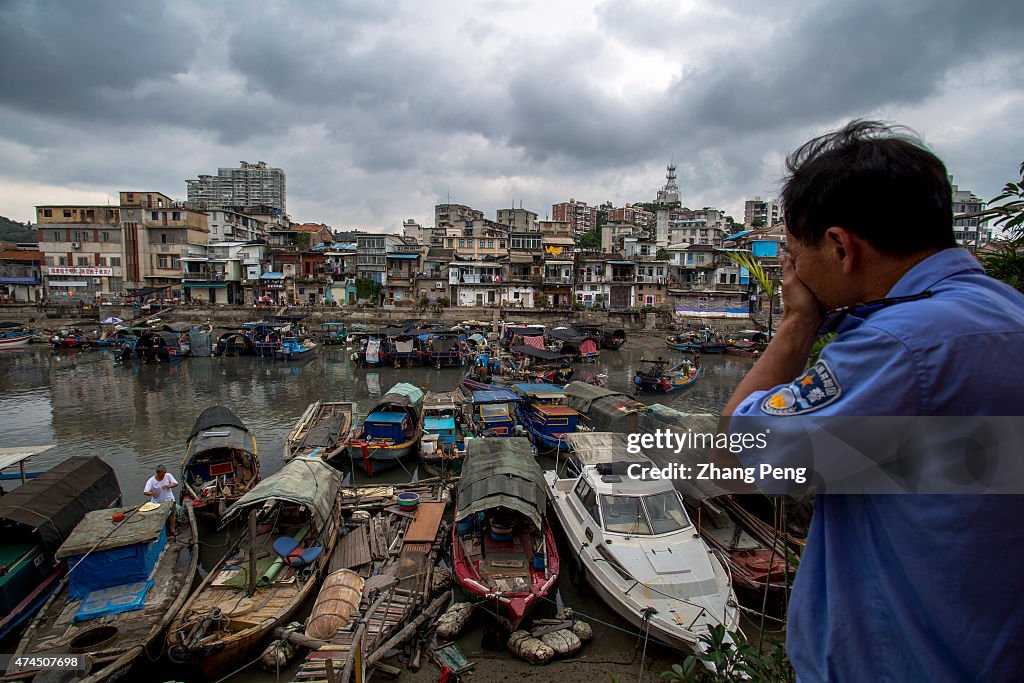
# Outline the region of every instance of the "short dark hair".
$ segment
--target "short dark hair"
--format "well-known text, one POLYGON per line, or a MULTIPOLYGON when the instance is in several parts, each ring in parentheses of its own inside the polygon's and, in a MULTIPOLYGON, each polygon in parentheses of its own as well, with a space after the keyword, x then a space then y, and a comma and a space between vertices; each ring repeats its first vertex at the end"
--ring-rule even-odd
POLYGON ((860 236, 879 251, 895 254, 910 254, 925 250, 956 246, 953 229, 952 194, 945 166, 937 156, 925 148, 920 138, 906 128, 865 120, 853 120, 840 130, 815 138, 804 144, 786 159, 789 175, 784 184, 781 199, 787 231, 803 243, 817 244, 830 226, 842 227, 860 236))

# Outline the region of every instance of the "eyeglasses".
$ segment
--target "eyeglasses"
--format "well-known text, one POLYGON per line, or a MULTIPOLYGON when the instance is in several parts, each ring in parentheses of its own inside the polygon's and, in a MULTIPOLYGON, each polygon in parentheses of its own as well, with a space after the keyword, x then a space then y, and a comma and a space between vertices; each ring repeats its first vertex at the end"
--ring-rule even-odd
POLYGON ((854 315, 860 318, 864 318, 879 310, 893 305, 930 298, 933 294, 931 289, 917 294, 900 297, 885 298, 863 303, 855 304, 830 310, 825 315, 817 333, 818 337, 834 332, 847 315, 854 315))

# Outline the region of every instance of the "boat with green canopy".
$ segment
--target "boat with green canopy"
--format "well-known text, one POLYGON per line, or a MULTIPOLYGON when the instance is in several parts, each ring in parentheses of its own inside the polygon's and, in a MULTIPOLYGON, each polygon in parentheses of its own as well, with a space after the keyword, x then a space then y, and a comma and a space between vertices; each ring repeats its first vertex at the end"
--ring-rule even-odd
POLYGON ((287 462, 280 471, 266 478, 227 509, 222 519, 222 526, 234 520, 247 520, 247 525, 236 542, 210 572, 171 625, 167 637, 167 652, 172 661, 190 664, 204 680, 213 680, 242 662, 251 661, 275 627, 284 625, 315 590, 332 554, 339 534, 341 474, 318 457, 297 457, 287 462))
POLYGON ((415 452, 422 432, 420 417, 425 392, 410 383, 398 383, 391 388, 368 414, 349 448, 349 454, 353 462, 362 466, 365 472, 371 476, 376 472, 396 466, 401 459, 415 452))

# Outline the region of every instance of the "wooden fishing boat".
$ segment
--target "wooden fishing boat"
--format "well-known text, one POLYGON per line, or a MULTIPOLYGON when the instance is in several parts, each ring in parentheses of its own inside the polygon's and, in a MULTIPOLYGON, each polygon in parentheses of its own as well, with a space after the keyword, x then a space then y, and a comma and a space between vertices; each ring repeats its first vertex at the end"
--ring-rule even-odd
POLYGON ((138 361, 142 363, 167 363, 179 361, 188 356, 190 351, 190 345, 187 333, 178 333, 167 331, 144 332, 132 347, 125 343, 121 350, 121 356, 122 362, 138 361))
POLYGON ((634 378, 634 384, 642 391, 661 393, 670 393, 688 387, 698 379, 701 369, 699 361, 687 359, 669 366, 667 362, 659 358, 658 360, 647 360, 641 359, 640 363, 650 363, 650 367, 646 369, 638 369, 634 378))
POLYGON ((536 345, 538 348, 543 347, 546 327, 540 324, 530 325, 526 325, 504 324, 502 328, 499 339, 500 345, 505 348, 522 345, 536 345))
POLYGON ((786 596, 798 563, 794 554, 787 557, 786 549, 780 540, 766 545, 750 534, 738 520, 724 507, 718 504, 718 498, 704 500, 697 509, 698 531, 709 546, 720 551, 728 565, 736 593, 745 604, 759 612, 765 607, 774 614, 784 614, 786 596))
POLYGON ((338 458, 345 454, 355 426, 355 402, 334 402, 316 401, 310 405, 300 418, 286 439, 283 457, 285 462, 297 457, 306 457, 319 458, 332 464, 338 464, 338 458))
POLYGON ((36 332, 21 325, 16 323, 4 322, 0 322, 0 350, 7 349, 23 348, 28 346, 36 332))
MULTIPOLYGON (((187 522, 178 526, 177 536, 168 538, 166 529, 167 515, 175 513, 172 503, 148 503, 122 511, 98 510, 87 513, 56 552, 56 557, 69 563, 68 574, 24 634, 15 651, 14 656, 78 653, 89 658, 92 671, 81 680, 88 683, 109 682, 125 678, 136 660, 144 653, 152 660, 160 656, 163 634, 190 594, 198 564, 196 523, 191 505, 185 504, 187 522)), ((34 674, 17 674, 9 667, 7 680, 34 680, 34 674)))
POLYGON ((297 336, 286 336, 281 341, 274 355, 277 360, 298 361, 311 359, 315 355, 315 351, 318 347, 317 343, 309 339, 304 340, 297 336))
POLYGON ((692 335, 673 335, 666 338, 666 344, 668 348, 676 351, 689 352, 697 352, 701 350, 701 341, 692 335))
POLYGON ((428 392, 424 400, 422 415, 422 432, 419 456, 421 462, 430 473, 440 476, 457 475, 461 471, 465 450, 467 417, 465 413, 466 399, 460 390, 444 392, 428 392))
POLYGON ((625 331, 621 329, 617 329, 605 334, 601 344, 602 348, 613 350, 617 350, 623 347, 627 340, 625 331))
POLYGON ((235 414, 225 406, 212 406, 204 410, 197 418, 187 439, 186 449, 181 465, 181 483, 183 499, 191 501, 198 514, 221 516, 227 508, 260 481, 260 466, 256 441, 254 437, 235 414))
POLYGON ((357 345, 357 349, 352 353, 351 358, 356 365, 361 367, 385 365, 388 363, 389 341, 379 333, 349 333, 348 338, 357 345))
POLYGON ((318 458, 295 458, 254 487, 225 512, 224 523, 239 519, 249 522, 239 539, 216 564, 171 624, 165 641, 170 660, 188 665, 204 680, 212 680, 253 660, 276 627, 287 623, 306 598, 314 594, 337 541, 339 532, 341 476, 339 472, 318 458))
POLYGON ((464 352, 464 345, 457 332, 433 332, 424 343, 424 352, 426 356, 426 362, 436 368, 449 367, 464 367, 466 360, 466 356, 464 352))
POLYGON ((697 534, 670 479, 637 479, 626 475, 630 466, 652 467, 653 463, 645 455, 628 453, 626 434, 595 432, 567 435, 573 464, 562 477, 555 469, 544 474, 548 499, 571 547, 580 551, 566 562, 570 579, 579 586, 586 582, 622 619, 672 648, 697 651, 700 636, 713 626, 724 625, 728 631, 738 631, 740 615, 725 567, 697 534))
POLYGON ((507 630, 515 630, 529 611, 549 594, 559 575, 559 558, 556 543, 545 513, 546 505, 543 472, 532 455, 531 445, 527 439, 519 437, 503 439, 471 439, 467 446, 467 456, 459 482, 455 520, 452 536, 454 573, 467 595, 480 602, 479 607, 492 613, 507 630))
POLYGON ((346 323, 342 322, 332 322, 322 322, 319 335, 320 343, 326 345, 340 345, 346 343, 346 339, 348 335, 346 323))
MULTIPOLYGON (((98 457, 70 457, 36 477, 23 479, 20 486, 0 497, 0 616, 0 641, 15 630, 38 610, 56 588, 66 569, 65 562, 56 559, 55 552, 88 511, 121 506, 121 494, 114 470, 98 457)), ((22 448, 20 452, 0 455, 0 469, 18 465, 23 467, 26 460, 41 451, 35 448, 22 448)))
POLYGON ((596 361, 600 354, 599 343, 595 338, 583 333, 572 327, 557 327, 550 331, 549 336, 551 343, 548 350, 555 351, 576 361, 596 361))
POLYGON ((704 328, 700 333, 700 341, 701 339, 700 350, 702 353, 715 354, 720 354, 724 352, 726 347, 726 341, 720 333, 710 328, 704 328))
POLYGON ((349 454, 354 463, 359 464, 371 477, 374 472, 396 466, 401 460, 414 452, 421 434, 420 415, 424 394, 418 387, 407 383, 400 383, 392 387, 367 415, 349 448, 349 454))
POLYGON ((550 384, 517 383, 513 385, 513 390, 525 399, 517 406, 517 417, 540 452, 547 452, 566 448, 564 438, 566 434, 585 428, 580 414, 566 404, 567 397, 562 387, 550 384))
POLYGON ((504 437, 519 436, 523 433, 517 434, 516 408, 523 401, 523 397, 510 389, 492 389, 494 390, 473 392, 471 396, 472 404, 471 421, 474 435, 488 437, 504 437))
POLYGON ((417 367, 423 365, 425 356, 421 340, 417 336, 403 332, 389 336, 387 358, 388 362, 396 368, 403 367, 417 367))

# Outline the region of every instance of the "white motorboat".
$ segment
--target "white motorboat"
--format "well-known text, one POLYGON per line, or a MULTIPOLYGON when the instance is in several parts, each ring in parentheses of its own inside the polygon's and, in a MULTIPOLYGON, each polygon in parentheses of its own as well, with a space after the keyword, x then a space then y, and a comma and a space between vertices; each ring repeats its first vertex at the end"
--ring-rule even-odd
POLYGON ((558 471, 545 472, 547 497, 576 556, 563 559, 571 579, 578 583, 585 579, 610 607, 639 630, 672 647, 696 651, 702 648, 698 638, 712 626, 724 625, 728 631, 738 632, 739 610, 728 573, 719 557, 705 544, 686 513, 681 496, 666 479, 636 479, 628 476, 629 465, 652 466, 652 462, 642 454, 632 455, 627 452, 625 434, 596 432, 565 435, 572 450, 571 461, 560 478, 558 471))

